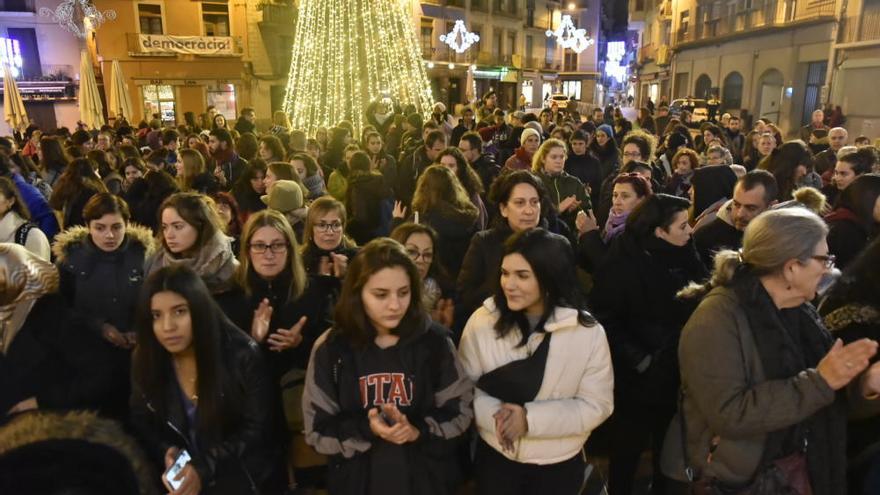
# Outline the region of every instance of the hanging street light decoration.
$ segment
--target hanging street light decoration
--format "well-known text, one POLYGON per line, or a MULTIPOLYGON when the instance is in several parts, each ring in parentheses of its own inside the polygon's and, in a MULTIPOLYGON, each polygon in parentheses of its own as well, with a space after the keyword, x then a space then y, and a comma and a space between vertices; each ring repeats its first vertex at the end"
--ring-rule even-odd
POLYGON ((566 14, 561 17, 561 23, 555 31, 549 29, 545 32, 547 37, 551 37, 555 36, 558 44, 564 48, 570 48, 578 54, 594 43, 594 40, 586 35, 586 29, 576 28, 570 15, 566 14))
POLYGON ((87 0, 64 0, 53 10, 44 6, 39 9, 39 15, 45 17, 51 17, 52 21, 57 23, 63 28, 80 38, 85 38, 90 30, 97 30, 106 20, 116 20, 117 13, 113 10, 100 11, 87 0))
POLYGON ((472 45, 480 40, 480 36, 467 30, 462 20, 456 20, 452 31, 439 37, 440 41, 445 43, 451 47, 457 53, 462 53, 472 46, 472 45), (461 36, 461 41, 457 40, 461 36))

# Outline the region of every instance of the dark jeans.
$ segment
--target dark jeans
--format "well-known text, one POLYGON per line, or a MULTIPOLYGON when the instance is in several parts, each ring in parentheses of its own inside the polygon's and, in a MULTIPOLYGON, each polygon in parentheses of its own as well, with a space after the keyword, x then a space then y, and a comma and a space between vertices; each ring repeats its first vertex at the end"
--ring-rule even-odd
POLYGON ((632 406, 620 405, 610 419, 610 425, 609 488, 610 495, 631 495, 642 452, 650 446, 652 454, 652 495, 665 495, 667 480, 660 471, 660 458, 667 429, 675 411, 674 406, 666 407, 648 407, 640 408, 632 406))
POLYGON ((475 466, 476 472, 476 493, 483 495, 531 495, 535 494, 578 495, 583 487, 586 463, 581 452, 570 459, 556 464, 542 465, 521 463, 509 460, 480 439, 477 446, 475 466))

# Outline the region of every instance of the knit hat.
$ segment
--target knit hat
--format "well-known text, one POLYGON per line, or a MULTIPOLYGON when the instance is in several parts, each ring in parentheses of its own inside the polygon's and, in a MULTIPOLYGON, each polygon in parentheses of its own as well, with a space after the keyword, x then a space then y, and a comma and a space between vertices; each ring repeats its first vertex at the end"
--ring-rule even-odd
POLYGON ((297 182, 289 180, 279 180, 272 185, 268 195, 261 195, 261 200, 271 209, 284 213, 286 213, 300 208, 304 205, 302 189, 297 182))
POLYGON ((438 113, 442 113, 446 112, 446 106, 441 102, 436 102, 433 107, 433 110, 438 113))
POLYGON ((526 116, 525 112, 521 111, 515 111, 512 115, 512 117, 518 120, 522 121, 525 117, 526 116))
POLYGON ((601 131, 611 138, 614 138, 614 133, 613 129, 610 125, 606 124, 601 125, 597 127, 597 132, 601 131))
POLYGON ((543 134, 543 128, 539 122, 535 121, 531 121, 524 124, 524 128, 529 129, 535 130, 537 132, 541 135, 543 134))
POLYGON ((538 138, 539 142, 541 141, 541 134, 537 131, 530 127, 526 127, 523 131, 520 137, 520 144, 524 144, 528 137, 533 135, 538 138))

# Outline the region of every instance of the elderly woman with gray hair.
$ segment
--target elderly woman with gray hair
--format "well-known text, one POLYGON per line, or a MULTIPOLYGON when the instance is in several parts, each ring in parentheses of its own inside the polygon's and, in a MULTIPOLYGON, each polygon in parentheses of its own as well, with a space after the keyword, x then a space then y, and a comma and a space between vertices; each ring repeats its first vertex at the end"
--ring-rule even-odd
POLYGON ((679 296, 704 298, 683 331, 680 342, 681 396, 679 417, 673 421, 666 439, 663 458, 664 473, 677 479, 691 481, 696 493, 787 493, 824 495, 846 493, 845 439, 847 407, 879 410, 880 365, 869 366, 869 360, 877 351, 877 342, 865 338, 846 345, 830 336, 810 303, 815 297, 820 280, 833 267, 834 257, 828 253, 827 227, 819 217, 803 208, 788 208, 762 213, 746 227, 742 252, 723 251, 716 255, 714 273, 708 285, 687 287, 679 296))

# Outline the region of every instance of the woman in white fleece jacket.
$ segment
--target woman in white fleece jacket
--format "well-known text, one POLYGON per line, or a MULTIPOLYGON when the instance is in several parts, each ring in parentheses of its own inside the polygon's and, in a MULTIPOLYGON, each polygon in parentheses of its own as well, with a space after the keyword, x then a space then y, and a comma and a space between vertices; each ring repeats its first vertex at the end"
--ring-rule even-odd
POLYGON ((476 455, 477 493, 506 495, 548 493, 556 495, 578 494, 582 486, 585 462, 582 449, 590 433, 611 415, 613 408, 613 373, 608 346, 603 329, 583 308, 569 248, 542 229, 533 229, 516 234, 507 241, 495 295, 473 314, 466 325, 460 344, 459 355, 466 372, 476 384, 474 411, 480 438, 476 455))

